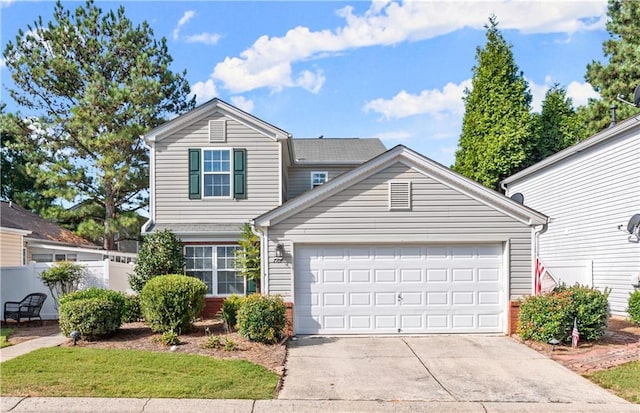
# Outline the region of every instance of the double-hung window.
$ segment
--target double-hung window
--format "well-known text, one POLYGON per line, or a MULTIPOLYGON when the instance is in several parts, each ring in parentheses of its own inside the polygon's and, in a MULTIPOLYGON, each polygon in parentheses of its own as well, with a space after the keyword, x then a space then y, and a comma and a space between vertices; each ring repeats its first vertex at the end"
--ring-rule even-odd
POLYGON ((245 278, 238 275, 234 265, 235 255, 234 251, 240 247, 227 245, 222 246, 208 245, 206 246, 185 246, 185 270, 188 275, 198 278, 204 282, 207 286, 207 295, 224 296, 233 294, 237 294, 241 295, 245 294, 245 278))
POLYGON ((231 194, 231 159, 230 150, 223 149, 221 150, 203 150, 203 161, 204 197, 229 197, 231 194))
POLYGON ((246 149, 242 148, 209 149, 191 148, 188 152, 188 199, 217 198, 247 199, 247 191, 246 149))

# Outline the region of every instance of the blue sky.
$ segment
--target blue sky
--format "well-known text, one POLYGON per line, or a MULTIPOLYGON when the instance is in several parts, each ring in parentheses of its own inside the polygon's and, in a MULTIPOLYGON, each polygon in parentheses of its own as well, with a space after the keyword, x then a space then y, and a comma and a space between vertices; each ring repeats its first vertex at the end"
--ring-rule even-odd
MULTIPOLYGON (((388 148, 404 144, 447 166, 453 163, 464 111, 463 90, 470 85, 476 48, 485 44, 485 26, 491 13, 496 14, 502 34, 513 46, 515 60, 529 82, 534 98, 534 110, 538 110, 546 89, 556 82, 564 86, 576 106, 597 95, 584 79, 587 64, 593 60, 603 60, 602 42, 609 37, 606 31, 606 0, 584 1, 450 1, 446 2, 424 1, 401 2, 327 1, 284 2, 160 1, 97 2, 103 10, 124 6, 128 17, 135 22, 148 21, 158 38, 166 36, 175 71, 187 70, 187 78, 200 103, 217 96, 289 132, 296 138, 331 137, 380 137, 388 148)), ((1 48, 41 15, 45 22, 51 19, 54 2, 0 0, 1 48)), ((4 89, 11 84, 8 70, 0 60, 3 100, 11 111, 17 109, 4 89)), ((66 8, 73 9, 85 2, 64 2, 66 8)))

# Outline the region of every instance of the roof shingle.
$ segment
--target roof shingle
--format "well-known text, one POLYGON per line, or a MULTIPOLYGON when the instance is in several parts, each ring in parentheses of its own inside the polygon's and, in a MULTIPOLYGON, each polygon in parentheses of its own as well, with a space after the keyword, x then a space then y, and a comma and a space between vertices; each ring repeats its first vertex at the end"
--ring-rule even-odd
POLYGON ((333 163, 338 164, 346 163, 348 164, 361 163, 366 161, 385 152, 386 148, 380 140, 376 138, 341 138, 337 139, 318 138, 314 139, 292 139, 296 164, 309 164, 320 163, 329 164, 333 163))

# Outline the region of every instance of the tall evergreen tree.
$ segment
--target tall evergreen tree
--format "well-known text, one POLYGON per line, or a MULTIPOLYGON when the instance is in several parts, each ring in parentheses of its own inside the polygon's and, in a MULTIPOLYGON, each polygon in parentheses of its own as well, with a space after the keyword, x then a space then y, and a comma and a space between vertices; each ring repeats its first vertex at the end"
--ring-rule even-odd
POLYGON ((497 189, 500 180, 519 170, 527 158, 530 149, 533 129, 530 103, 532 99, 527 83, 514 60, 511 45, 506 42, 498 28, 496 16, 490 16, 486 36, 487 41, 484 48, 478 47, 476 51, 476 64, 473 68, 472 90, 464 90, 465 114, 463 120, 463 128, 453 169, 458 172, 488 187, 497 189))
POLYGON ((614 104, 618 106, 617 119, 622 120, 639 113, 640 109, 616 101, 617 95, 622 95, 630 101, 635 87, 640 84, 640 2, 636 0, 609 0, 608 7, 608 21, 606 26, 610 36, 603 44, 604 55, 608 58, 608 62, 604 63, 593 61, 587 67, 586 79, 601 96, 601 100, 591 99, 587 107, 580 112, 587 125, 587 136, 594 134, 605 128, 611 123, 610 106, 614 104))
POLYGON ((546 93, 542 105, 541 113, 535 117, 535 133, 536 139, 534 140, 530 155, 527 160, 525 167, 531 165, 577 142, 581 139, 583 131, 571 99, 566 96, 566 90, 555 83, 546 93))
POLYGON ((17 115, 5 113, 5 104, 0 104, 0 179, 1 189, 0 196, 3 200, 12 201, 23 207, 36 213, 40 214, 51 205, 54 199, 42 195, 43 188, 39 187, 38 182, 28 170, 28 164, 34 165, 43 159, 43 152, 38 148, 24 148, 21 144, 32 132, 27 122, 17 115))
POLYGON ((43 195, 64 199, 76 203, 88 201, 104 211, 103 218, 85 220, 85 228, 101 236, 105 249, 114 249, 115 234, 132 220, 132 213, 146 205, 146 190, 148 186, 148 155, 140 136, 145 131, 160 124, 165 117, 184 112, 194 107, 196 100, 188 98, 189 86, 184 73, 177 74, 168 69, 172 60, 167 50, 166 39, 156 40, 152 30, 146 22, 136 26, 127 18, 123 7, 105 13, 90 0, 71 13, 59 2, 55 5, 53 20, 45 25, 40 17, 25 33, 21 29, 13 42, 8 42, 3 55, 16 87, 8 92, 15 101, 42 118, 41 137, 31 137, 32 147, 40 145, 48 156, 37 168, 37 181, 48 186, 43 195))

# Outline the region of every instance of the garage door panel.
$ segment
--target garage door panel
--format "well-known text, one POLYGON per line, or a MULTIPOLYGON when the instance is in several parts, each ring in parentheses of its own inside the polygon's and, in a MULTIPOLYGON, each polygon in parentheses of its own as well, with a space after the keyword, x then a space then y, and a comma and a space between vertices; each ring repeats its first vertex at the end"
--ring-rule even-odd
POLYGON ((502 292, 502 249, 499 245, 471 246, 348 246, 305 246, 296 248, 295 277, 295 333, 300 334, 338 334, 361 333, 371 334, 473 332, 502 332, 505 293, 502 292))

